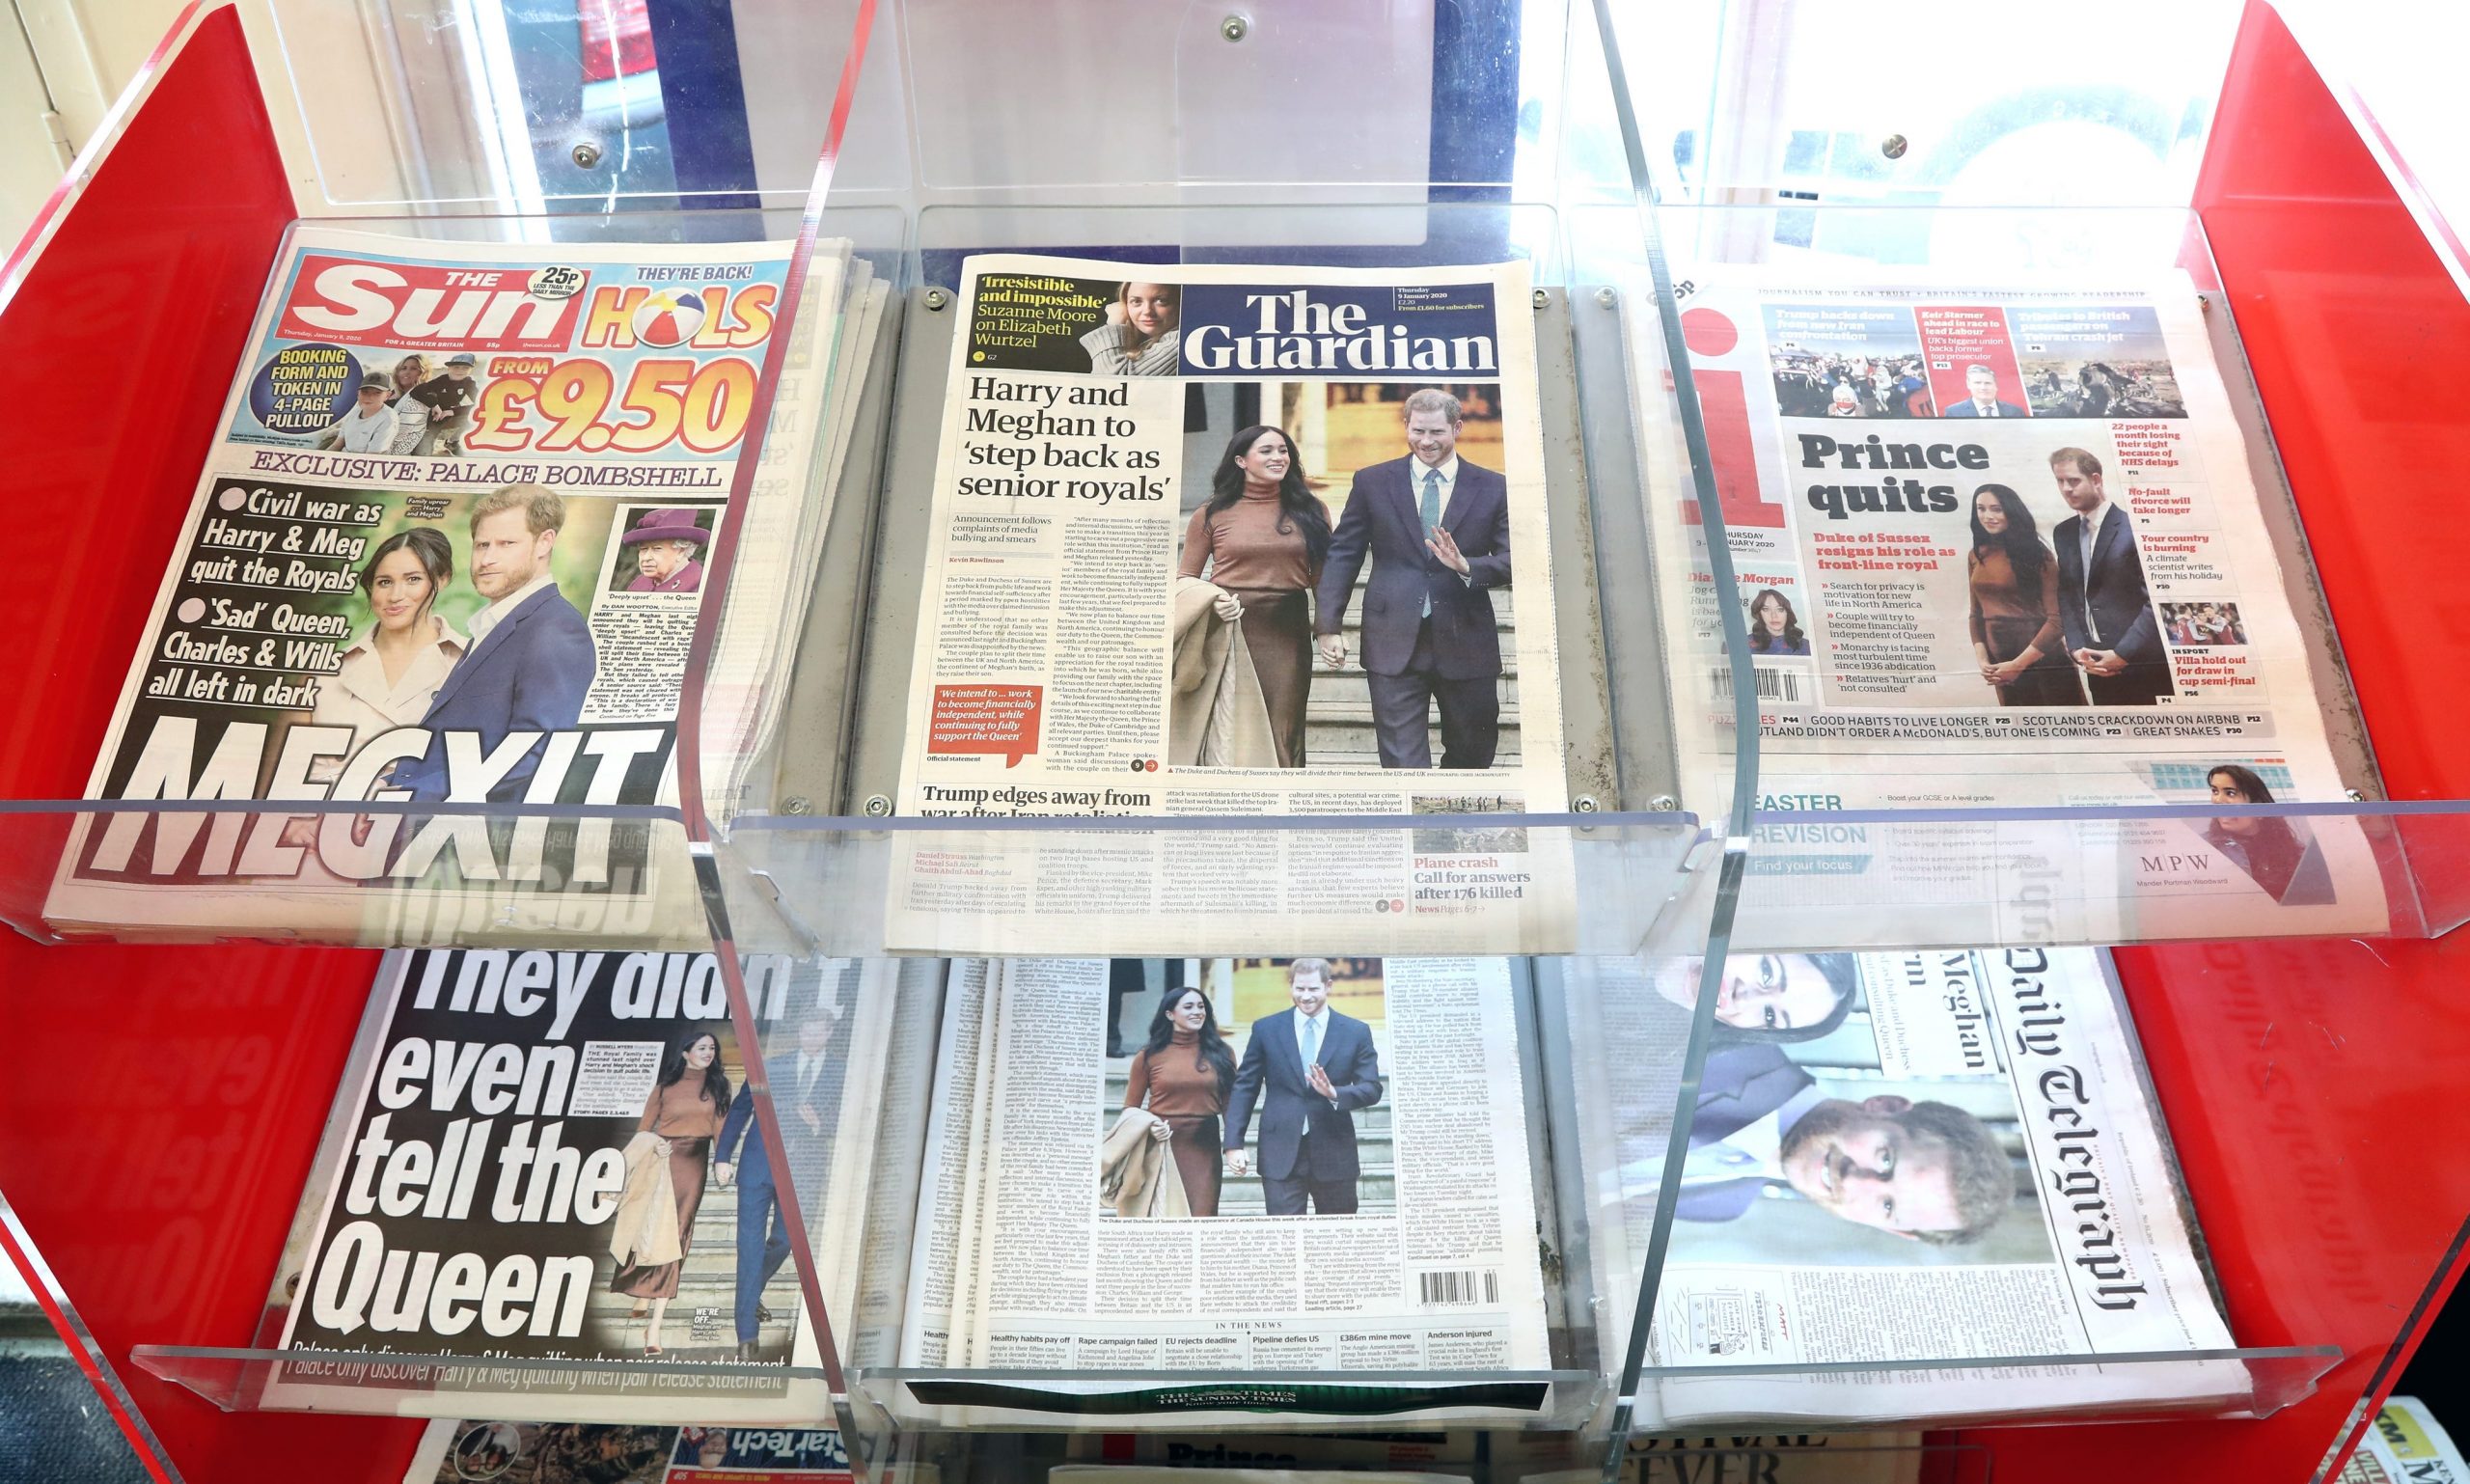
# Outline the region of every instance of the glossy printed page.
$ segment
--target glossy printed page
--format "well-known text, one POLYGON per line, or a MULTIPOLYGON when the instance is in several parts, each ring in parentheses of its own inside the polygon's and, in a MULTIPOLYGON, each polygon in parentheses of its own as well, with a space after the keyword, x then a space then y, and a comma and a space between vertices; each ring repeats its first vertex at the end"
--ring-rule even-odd
MULTIPOLYGON (((789 265, 784 244, 537 246, 440 242, 300 227, 278 261, 140 650, 86 792, 122 801, 299 800, 300 815, 120 812, 76 822, 45 914, 56 929, 261 930, 385 943, 418 937, 422 921, 479 915, 500 933, 701 936, 690 874, 648 819, 577 818, 579 811, 674 806, 678 698, 703 587, 789 265), (345 812, 368 800, 394 812, 345 812)), ((759 698, 783 662, 777 650, 738 644, 719 656, 719 782, 742 773, 759 698)), ((807 373, 775 424, 765 462, 803 469, 830 412, 830 376, 807 373)), ((816 255, 802 358, 828 366, 839 316, 845 243, 816 255)), ((808 482, 777 467, 756 502, 796 527, 808 482)), ((757 591, 791 586, 760 557, 750 564, 757 591)), ((796 548, 767 544, 775 565, 796 548)))
POLYGON ((255 1406, 447 1415, 469 1411, 618 1421, 693 1416, 782 1422, 822 1403, 813 1371, 823 1359, 792 1255, 803 1231, 830 1310, 852 1312, 882 1097, 863 1069, 882 1063, 892 1033, 892 966, 755 958, 745 968, 781 1140, 778 1157, 762 1126, 758 1088, 711 954, 454 950, 394 955, 376 985, 272 1292, 261 1335, 288 1359, 266 1368, 255 1406), (794 1187, 804 1220, 793 1227, 782 1196, 794 1187), (398 1364, 369 1363, 366 1352, 398 1354, 398 1364))

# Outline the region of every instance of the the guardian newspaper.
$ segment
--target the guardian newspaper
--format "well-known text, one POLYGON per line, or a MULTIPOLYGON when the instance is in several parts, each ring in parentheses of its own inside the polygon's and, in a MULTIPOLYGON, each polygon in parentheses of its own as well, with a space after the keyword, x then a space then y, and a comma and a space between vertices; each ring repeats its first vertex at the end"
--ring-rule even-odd
POLYGON ((954 824, 1043 816, 1431 816, 1432 829, 1181 837, 1098 832, 915 836, 892 900, 893 944, 955 951, 1163 949, 1161 916, 1208 912, 1221 941, 1291 942, 1297 922, 1345 923, 1366 947, 1540 948, 1562 937, 1567 862, 1542 840, 1468 816, 1559 811, 1567 803, 1530 296, 1523 263, 1399 271, 1140 265, 1009 256, 972 258, 963 275, 896 812, 954 824))
POLYGON ((947 998, 936 1111, 928 1136, 903 1364, 955 1368, 940 1380, 908 1382, 914 1400, 959 1417, 1139 1411, 1155 1425, 1202 1425, 1264 1406, 1307 1415, 1534 1415, 1550 1402, 1546 1383, 1492 1384, 1500 1374, 1548 1368, 1543 1278, 1511 969, 1503 959, 1003 960, 954 973, 947 998), (1245 1372, 1441 1372, 1418 1388, 1321 1386, 1218 1384, 1245 1372), (1151 1373, 1043 1383, 970 1374, 984 1368, 1151 1373), (1170 1376, 1189 1370, 1216 1378, 1177 1388, 1170 1376))

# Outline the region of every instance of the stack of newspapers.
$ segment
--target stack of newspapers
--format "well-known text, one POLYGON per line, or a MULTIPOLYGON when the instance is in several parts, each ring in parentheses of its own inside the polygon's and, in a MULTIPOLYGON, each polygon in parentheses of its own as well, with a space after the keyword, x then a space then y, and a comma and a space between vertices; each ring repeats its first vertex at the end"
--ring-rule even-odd
POLYGON ((1760 830, 1742 899, 1740 928, 1762 943, 1810 948, 2304 935, 2385 930, 2388 906, 2374 841, 2357 819, 2273 816, 2263 806, 2350 801, 2376 787, 2296 519, 2257 407, 2234 398, 2219 360, 2236 352, 2226 308, 2181 272, 2130 280, 2041 273, 2027 284, 1820 262, 1688 264, 1670 303, 1641 278, 1621 295, 1683 807, 1720 812, 1738 766, 1737 702, 1753 697, 1761 807, 1802 816, 1760 830), (1709 463, 1691 467, 1675 372, 1695 390, 1709 463), (1717 585, 1700 479, 1719 508, 1730 588, 1717 585), (1826 815, 1908 811, 1898 829, 1826 815), (1745 629, 1746 654, 1726 651, 1723 609, 1745 629), (2168 805, 2186 817, 2118 817, 2118 808, 2168 805))
POLYGON ((674 822, 605 811, 674 804, 688 775, 715 821, 769 808, 780 756, 853 756, 867 732, 867 808, 949 827, 898 833, 846 925, 852 942, 926 955, 1283 951, 1301 922, 1380 954, 1569 953, 1643 942, 1688 842, 1685 830, 1625 833, 1619 862, 1642 886, 1586 893, 1606 854, 1531 817, 1673 797, 1712 818, 1738 780, 1737 692, 1754 690, 1761 798, 1803 814, 1911 811, 1909 825, 1812 818, 1756 836, 1740 917, 1758 941, 1806 949, 2359 931, 2388 921, 2375 843, 2357 823, 2255 813, 2374 786, 2331 657, 2313 646, 2303 548, 2216 363, 2220 313, 2185 281, 1990 284, 1711 263, 1666 304, 1642 283, 1616 296, 1640 489, 1589 488, 1576 450, 1619 443, 1619 426, 1579 427, 1574 322, 1524 261, 1376 269, 972 256, 910 360, 947 370, 903 389, 897 502, 852 459, 867 378, 885 373, 889 287, 837 240, 796 266, 785 244, 554 247, 416 242, 300 227, 280 256, 155 606, 85 792, 134 809, 77 820, 45 910, 62 932, 275 932, 384 943, 530 942, 557 934, 689 948, 700 925, 674 822), (782 746, 805 616, 818 601, 851 605, 854 702, 814 710, 843 733, 782 746), (1675 390, 1679 339, 1710 443, 1732 589, 1720 591, 1675 390), (1976 822, 1974 811, 2159 804, 2187 816, 1976 822), (726 614, 694 649, 717 531, 737 526, 726 614), (1071 828, 1103 815, 1218 821, 1212 835, 1071 828), (880 574, 883 603, 819 591, 830 532, 837 570, 880 574), (1331 814, 1394 821, 1357 832, 1282 827, 1331 814), (832 520, 843 478, 876 519, 832 520), (804 268, 800 310, 776 344, 792 266, 804 268), (768 389, 771 422, 748 469, 748 426, 768 389), (263 813, 149 807, 260 801, 263 813))
POLYGON ((941 964, 749 957, 742 966, 760 1041, 750 1048, 736 1035, 714 955, 618 951, 418 950, 390 955, 371 996, 261 1327, 261 1343, 301 1357, 269 1372, 263 1405, 441 1415, 475 1414, 536 1420, 789 1422, 829 1406, 816 1314, 850 1315, 883 1300, 861 1289, 870 1227, 907 1224, 901 1171, 918 1157, 911 1113, 940 996, 941 964), (777 1159, 756 1105, 759 1061, 780 1140, 777 1159), (649 1368, 575 1370, 567 1361, 659 1361, 649 1368), (807 1291, 791 1255, 804 1243, 819 1287, 807 1291), (365 1364, 368 1352, 392 1352, 402 1363, 365 1364))
POLYGON ((1263 1409, 1311 1415, 1518 1416, 1545 1411, 1550 1351, 1530 1141, 1535 1135, 1512 965, 1502 959, 956 960, 947 991, 901 1340, 903 1365, 946 1374, 907 1383, 908 1397, 946 1420, 1137 1412, 1156 1422, 1204 1426, 1263 1409), (1427 1373, 1419 1385, 1346 1385, 1352 1371, 1427 1373), (981 1369, 1044 1372, 1046 1381, 999 1383, 971 1376, 981 1369), (1213 1383, 1170 1386, 1192 1372, 1213 1383))
POLYGON ((274 1371, 266 1403, 541 1419, 790 1422, 820 1382, 819 1300, 842 1360, 890 1377, 874 1394, 904 1424, 976 1426, 1110 1416, 1170 1429, 1387 1418, 1541 1426, 1584 1405, 1590 1368, 1619 1374, 1643 1283, 1655 1294, 1635 1413, 1649 1430, 1773 1419, 1854 1427, 2014 1414, 2016 1375, 2034 1374, 2033 1413, 2150 1405, 2237 1411, 2248 1389, 2216 1302, 2129 1021, 2100 956, 2085 949, 1743 956, 1722 966, 1702 1075, 1679 1102, 1699 975, 1695 961, 1363 958, 746 961, 748 999, 786 1170, 764 1144, 751 1073, 708 953, 416 951, 394 956, 375 990, 275 1288, 261 1341, 300 1357, 274 1371), (547 1361, 661 1360, 635 1376, 526 1369, 547 1361), (817 1289, 789 1258, 806 1243, 817 1289))
POLYGON ((1999 948, 1865 954, 1757 954, 1725 961, 1702 1072, 1685 1105, 1676 1045, 1688 1035, 1697 964, 1567 959, 1543 977, 1551 1008, 1602 1055, 1574 1058, 1575 1178, 1582 1184, 1607 1358, 1627 1354, 1640 1283, 1654 1291, 1636 1410, 1646 1429, 1766 1418, 1865 1424, 2154 1406, 2238 1412, 2251 1388, 2244 1365, 2211 1356, 2232 1346, 2130 1020, 2103 955, 2085 949, 1999 948), (1678 1120, 1688 1126, 1679 1168, 1670 1164, 1678 1120), (2104 1355, 2135 1358, 2122 1364, 2067 1362, 2104 1355))
POLYGON ((299 226, 279 256, 182 530, 173 534, 155 609, 86 791, 98 800, 378 803, 393 812, 124 812, 81 816, 58 867, 45 916, 60 931, 191 935, 204 928, 377 943, 540 940, 555 936, 690 946, 703 931, 674 823, 583 814, 572 806, 676 806, 681 745, 698 745, 703 808, 724 822, 764 788, 761 762, 776 740, 799 633, 889 293, 844 239, 816 245, 793 319, 783 316, 793 250, 787 243, 519 247, 403 239, 299 226), (683 728, 678 713, 719 539, 731 514, 738 520, 724 619, 699 675, 704 705, 683 728), (779 357, 768 424, 751 481, 737 479, 768 361, 779 357))

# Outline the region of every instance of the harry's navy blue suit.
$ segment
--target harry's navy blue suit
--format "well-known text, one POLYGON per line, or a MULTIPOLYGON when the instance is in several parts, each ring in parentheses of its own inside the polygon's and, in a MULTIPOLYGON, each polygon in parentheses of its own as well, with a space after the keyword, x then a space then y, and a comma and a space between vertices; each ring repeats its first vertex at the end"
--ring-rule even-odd
POLYGON ((1238 1069, 1225 1120, 1224 1148, 1234 1152, 1243 1149, 1256 1102, 1260 1102, 1259 1167, 1269 1215, 1298 1215, 1305 1213, 1306 1199, 1317 1214, 1352 1214, 1358 1209, 1359 1166, 1353 1111, 1379 1103, 1382 1091, 1377 1054, 1366 1024, 1325 1007, 1325 1026, 1317 1058, 1335 1093, 1335 1103, 1313 1090, 1307 1083, 1298 1038, 1299 1014, 1291 1009, 1253 1022, 1245 1055, 1238 1069))
MULTIPOLYGON (((1718 1045, 1707 1057, 1691 1123, 1690 1147, 1699 1150, 1723 1141, 1743 1129, 1774 1113, 1814 1082, 1812 1078, 1772 1042, 1743 1042, 1718 1045)), ((1741 1179, 1685 1185, 1675 1209, 1677 1219, 1693 1221, 1730 1221, 1747 1212, 1769 1181, 1761 1174, 1746 1174, 1741 1179)))
MULTIPOLYGON (((421 722, 433 734, 426 754, 396 766, 392 782, 422 801, 444 801, 450 792, 444 732, 478 732, 481 756, 487 756, 508 734, 519 731, 554 732, 575 727, 594 673, 597 653, 587 621, 554 584, 532 594, 504 617, 451 671, 421 722)), ((487 792, 490 801, 520 802, 538 764, 545 737, 487 792)))
MULTIPOLYGON (((780 1211, 778 1179, 771 1168, 769 1146, 755 1120, 752 1086, 741 1086, 726 1117, 713 1155, 715 1162, 735 1164, 736 1218, 735 1330, 740 1344, 755 1344, 758 1337, 762 1295, 792 1251, 780 1211), (743 1158, 735 1158, 743 1141, 743 1158)), ((798 1058, 791 1054, 773 1058, 773 1088, 783 1142, 804 1185, 809 1211, 821 1196, 829 1171, 831 1140, 809 1132, 798 1111, 801 1105, 792 1086, 798 1058)), ((832 1127, 847 1063, 827 1056, 805 1096, 805 1105, 813 1107, 828 1131, 832 1127)))
POLYGON ((2097 705, 2151 705, 2176 689, 2127 512, 2122 508, 2104 516, 2097 536, 2090 572, 2086 570, 2082 549, 2084 515, 2072 515, 2055 525, 2051 537, 2058 566, 2061 621, 2070 653, 2081 648, 2111 649, 2128 664, 2117 675, 2085 675, 2092 701, 2097 705), (2088 598, 2098 637, 2087 631, 2085 612, 2088 598))
POLYGON ((1446 768, 1489 768, 1497 745, 1501 647, 1489 589, 1512 586, 1510 532, 1504 476, 1461 460, 1441 522, 1469 563, 1464 578, 1432 555, 1421 515, 1421 480, 1425 466, 1411 455, 1359 469, 1331 542, 1316 594, 1316 629, 1322 636, 1339 633, 1364 560, 1373 562, 1361 618, 1361 658, 1367 673, 1383 766, 1430 768, 1428 727, 1432 702, 1439 701, 1446 768))

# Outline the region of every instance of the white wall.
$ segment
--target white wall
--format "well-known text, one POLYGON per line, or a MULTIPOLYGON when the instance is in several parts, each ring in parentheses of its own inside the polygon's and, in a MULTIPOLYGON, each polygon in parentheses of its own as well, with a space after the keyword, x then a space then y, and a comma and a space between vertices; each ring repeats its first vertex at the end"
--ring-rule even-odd
POLYGON ((0 257, 14 246, 38 208, 58 184, 67 165, 61 144, 72 151, 88 140, 177 15, 185 0, 0 0, 0 257))

